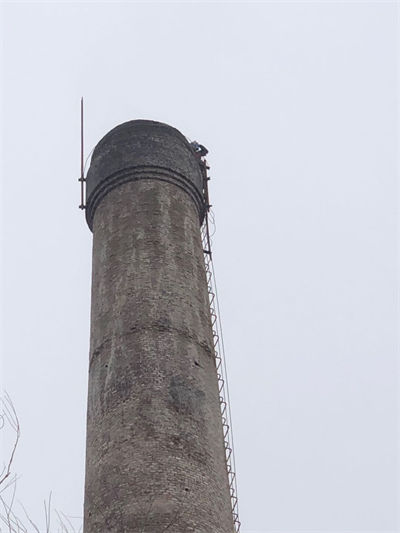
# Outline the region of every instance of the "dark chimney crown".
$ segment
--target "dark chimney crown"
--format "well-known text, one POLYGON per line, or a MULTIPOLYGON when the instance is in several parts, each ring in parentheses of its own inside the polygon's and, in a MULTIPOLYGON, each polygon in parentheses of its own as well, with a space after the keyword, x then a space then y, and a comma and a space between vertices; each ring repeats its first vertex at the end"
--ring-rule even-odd
POLYGON ((86 220, 91 230, 95 212, 102 199, 114 188, 126 182, 141 179, 156 179, 174 184, 187 192, 193 200, 199 213, 200 223, 203 219, 205 211, 203 187, 204 178, 198 156, 186 138, 176 129, 164 123, 148 120, 133 120, 119 125, 106 134, 100 141, 94 149, 86 182, 86 220))

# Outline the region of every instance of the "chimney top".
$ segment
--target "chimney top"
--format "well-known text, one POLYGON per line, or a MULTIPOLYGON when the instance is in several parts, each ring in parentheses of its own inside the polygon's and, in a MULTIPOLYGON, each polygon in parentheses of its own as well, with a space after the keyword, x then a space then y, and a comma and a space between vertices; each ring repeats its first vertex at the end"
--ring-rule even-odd
POLYGON ((192 198, 198 210, 200 221, 204 218, 205 206, 203 190, 203 183, 204 175, 199 157, 184 135, 174 128, 164 123, 143 119, 129 121, 116 126, 101 139, 94 149, 89 170, 86 179, 86 220, 91 230, 95 212, 102 199, 114 188, 126 182, 141 179, 157 179, 172 183, 185 190, 192 198))

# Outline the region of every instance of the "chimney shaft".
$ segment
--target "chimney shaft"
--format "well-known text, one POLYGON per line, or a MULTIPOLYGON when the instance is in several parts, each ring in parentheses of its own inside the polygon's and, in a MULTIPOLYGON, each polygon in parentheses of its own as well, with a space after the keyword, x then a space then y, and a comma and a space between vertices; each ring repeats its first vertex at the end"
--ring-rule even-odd
POLYGON ((84 528, 84 533, 230 533, 234 531, 225 458, 211 323, 200 228, 204 213, 203 179, 198 158, 184 136, 172 127, 156 122, 139 120, 122 124, 107 134, 95 148, 87 178, 87 221, 93 232, 93 256, 92 293, 84 528))

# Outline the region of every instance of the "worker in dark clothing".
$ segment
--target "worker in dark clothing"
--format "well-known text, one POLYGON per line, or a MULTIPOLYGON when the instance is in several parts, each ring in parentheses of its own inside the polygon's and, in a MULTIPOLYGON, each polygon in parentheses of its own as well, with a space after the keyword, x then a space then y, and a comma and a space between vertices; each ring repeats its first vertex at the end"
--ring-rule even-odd
POLYGON ((197 142, 198 141, 194 141, 190 143, 195 152, 199 157, 203 157, 207 155, 208 154, 208 150, 202 145, 197 142))

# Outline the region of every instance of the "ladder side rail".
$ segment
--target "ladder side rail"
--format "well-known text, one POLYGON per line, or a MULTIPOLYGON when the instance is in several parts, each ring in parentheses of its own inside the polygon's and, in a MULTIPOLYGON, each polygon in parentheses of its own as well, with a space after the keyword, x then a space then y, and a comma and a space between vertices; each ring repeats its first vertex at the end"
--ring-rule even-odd
POLYGON ((205 267, 209 300, 211 321, 214 344, 214 352, 216 364, 220 406, 224 440, 225 457, 230 493, 233 520, 236 533, 240 533, 240 524, 238 507, 237 486, 235 467, 231 413, 229 402, 229 392, 228 388, 225 353, 223 342, 221 321, 219 312, 219 304, 216 290, 215 275, 211 250, 211 244, 209 236, 208 217, 206 212, 205 220, 201 229, 201 239, 204 253, 205 267))
MULTIPOLYGON (((227 405, 228 409, 228 418, 230 430, 230 434, 232 445, 233 452, 232 455, 233 467, 233 471, 236 472, 236 466, 234 448, 233 444, 234 440, 233 433, 233 427, 231 409, 231 403, 229 393, 228 377, 227 372, 225 351, 224 340, 222 330, 221 314, 220 312, 218 295, 216 281, 215 271, 213 263, 211 262, 213 289, 215 293, 216 308, 215 311, 218 319, 217 324, 217 330, 220 342, 220 353, 221 359, 223 363, 222 374, 224 378, 225 384, 227 405)), ((235 474, 235 491, 237 495, 237 480, 235 474)))

